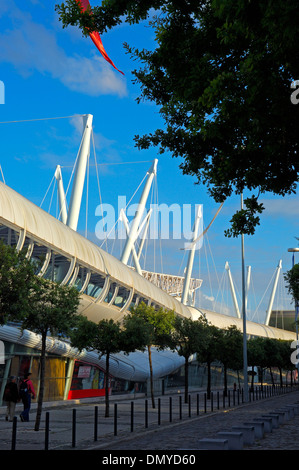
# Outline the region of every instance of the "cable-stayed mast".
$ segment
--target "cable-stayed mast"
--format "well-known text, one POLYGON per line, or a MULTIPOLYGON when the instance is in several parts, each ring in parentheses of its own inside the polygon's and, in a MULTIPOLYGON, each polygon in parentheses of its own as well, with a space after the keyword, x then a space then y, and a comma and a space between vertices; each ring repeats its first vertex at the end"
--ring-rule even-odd
POLYGON ((122 255, 121 260, 124 264, 127 264, 135 242, 137 238, 139 229, 140 222, 145 209, 145 206, 149 193, 153 179, 156 174, 157 170, 157 164, 159 160, 155 159, 151 167, 147 172, 148 176, 140 199, 136 213, 129 233, 127 239, 122 255))
MULTIPOLYGON (((187 305, 189 299, 190 289, 190 283, 193 266, 196 244, 192 243, 191 246, 189 253, 184 284, 181 302, 185 305, 187 305)), ((192 242, 196 240, 198 236, 199 227, 199 223, 202 216, 202 205, 198 205, 196 216, 193 229, 193 238, 192 242)))
POLYGON ((58 189, 59 209, 59 213, 61 217, 61 221, 65 224, 67 223, 67 214, 66 201, 66 197, 63 184, 61 169, 60 165, 57 165, 55 173, 55 177, 57 182, 58 189))
POLYGON ((280 260, 276 269, 275 277, 273 286, 272 291, 270 297, 269 303, 267 311, 265 325, 269 325, 272 309, 275 296, 277 288, 277 284, 278 282, 279 276, 282 266, 282 260, 280 260))
POLYGON ((68 215, 66 224, 71 228, 76 231, 79 217, 80 210, 87 165, 90 152, 90 141, 92 129, 92 125, 93 115, 88 114, 83 117, 84 121, 84 128, 82 140, 78 157, 77 161, 76 168, 69 207, 68 215))

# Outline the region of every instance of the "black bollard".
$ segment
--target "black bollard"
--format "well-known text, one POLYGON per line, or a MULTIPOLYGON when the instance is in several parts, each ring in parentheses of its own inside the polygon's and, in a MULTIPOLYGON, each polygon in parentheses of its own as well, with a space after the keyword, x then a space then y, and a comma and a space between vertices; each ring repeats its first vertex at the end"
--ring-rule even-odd
POLYGON ((162 399, 158 398, 158 425, 162 424, 161 423, 161 400, 162 399))
POLYGON ((115 402, 114 407, 114 436, 117 436, 117 405, 115 402))
POLYGON ((98 433, 98 406, 95 406, 94 415, 94 441, 97 441, 98 433))
POLYGON ((134 428, 134 403, 132 400, 131 405, 131 432, 133 432, 134 428))
POLYGON ((72 447, 74 448, 76 445, 76 409, 73 409, 72 420, 72 447))
POLYGON ((49 412, 46 412, 46 416, 45 429, 45 450, 48 450, 49 448, 49 412))
POLYGON ((145 428, 148 428, 148 400, 145 400, 145 428))
POLYGON ((181 421, 182 419, 182 397, 180 394, 179 399, 179 415, 181 421))
POLYGON ((11 450, 15 450, 16 448, 16 443, 17 427, 17 417, 14 417, 13 419, 12 436, 12 441, 11 450))

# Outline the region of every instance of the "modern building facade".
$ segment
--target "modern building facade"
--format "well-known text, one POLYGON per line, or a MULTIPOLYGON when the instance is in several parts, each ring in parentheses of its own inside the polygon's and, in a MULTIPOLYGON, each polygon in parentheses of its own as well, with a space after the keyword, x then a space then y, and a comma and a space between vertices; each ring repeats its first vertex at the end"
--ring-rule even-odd
MULTIPOLYGON (((162 288, 167 279, 164 275, 152 276, 147 272, 141 272, 135 256, 135 270, 126 264, 131 250, 134 255, 134 238, 145 205, 146 195, 156 168, 156 160, 148 172, 148 176, 136 216, 132 225, 132 230, 120 261, 81 235, 76 231, 89 148, 92 125, 92 117, 86 114, 85 125, 69 209, 67 213, 59 170, 56 175, 59 191, 61 214, 61 221, 55 218, 3 183, 0 183, 0 237, 5 243, 25 252, 29 259, 43 261, 36 275, 58 282, 76 287, 80 293, 80 301, 79 312, 96 323, 103 319, 122 320, 132 306, 142 302, 155 307, 172 310, 178 315, 196 320, 204 314, 210 323, 220 328, 225 328, 234 325, 243 331, 243 322, 241 318, 224 315, 190 306, 162 288), (153 282, 153 278, 159 278, 159 286, 153 282)), ((46 383, 45 400, 53 400, 99 396, 104 393, 105 369, 105 358, 100 359, 97 352, 77 351, 66 341, 49 337, 47 341, 46 383)), ((39 389, 39 360, 41 345, 41 340, 39 336, 27 330, 23 331, 16 325, 0 326, 0 341, 5 347, 5 357, 0 366, 0 401, 8 376, 13 375, 20 377, 30 369, 36 389, 39 389)), ((110 388, 119 391, 135 392, 144 389, 149 376, 149 371, 147 354, 137 351, 129 355, 119 354, 112 356, 110 367, 110 388)), ((166 377, 183 366, 183 359, 173 352, 153 350, 153 368, 156 379, 166 377)), ((296 339, 293 332, 247 321, 246 332, 248 336, 260 336, 283 339, 292 341, 296 339)), ((184 286, 186 297, 191 284, 191 270, 189 268, 188 289, 184 286)), ((183 280, 175 279, 175 283, 179 283, 183 280)))

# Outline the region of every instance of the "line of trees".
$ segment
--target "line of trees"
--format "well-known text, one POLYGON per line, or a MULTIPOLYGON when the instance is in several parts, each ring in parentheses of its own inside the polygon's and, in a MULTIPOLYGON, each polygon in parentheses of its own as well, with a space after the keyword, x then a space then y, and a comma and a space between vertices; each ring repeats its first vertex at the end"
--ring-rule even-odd
MULTIPOLYGON (((177 316, 174 312, 163 309, 156 310, 151 306, 142 303, 132 309, 122 323, 116 323, 111 320, 103 320, 96 324, 83 317, 80 322, 80 327, 76 328, 71 335, 71 341, 73 346, 80 349, 91 349, 99 352, 99 356, 106 356, 106 378, 109 376, 109 362, 110 354, 122 351, 128 353, 137 350, 147 351, 149 363, 152 407, 155 408, 153 381, 154 373, 151 356, 152 346, 160 350, 167 349, 175 351, 185 359, 185 402, 188 403, 188 376, 189 366, 192 360, 196 359, 199 364, 205 364, 208 370, 207 397, 211 396, 211 373, 213 363, 222 364, 224 373, 223 384, 224 392, 227 396, 228 386, 228 371, 232 370, 237 374, 239 386, 241 388, 239 372, 243 370, 243 334, 235 325, 222 329, 210 324, 205 317, 194 320, 177 316)), ((263 385, 263 375, 265 370, 269 368, 273 384, 275 383, 273 369, 278 368, 280 375, 280 382, 282 386, 283 371, 295 371, 295 365, 291 361, 291 342, 267 338, 257 337, 247 340, 249 364, 259 369, 259 380, 263 385)), ((108 380, 106 379, 106 411, 105 416, 109 416, 109 399, 108 380)))
MULTIPOLYGON (((132 308, 121 323, 111 320, 102 320, 95 324, 77 313, 80 299, 77 289, 44 279, 36 275, 37 265, 29 261, 24 254, 0 241, 0 326, 12 320, 19 322, 22 329, 27 329, 41 335, 40 385, 35 430, 39 430, 42 408, 45 376, 46 342, 48 334, 68 338, 73 346, 80 350, 93 350, 106 359, 106 377, 105 386, 106 416, 109 417, 109 363, 111 355, 122 351, 127 354, 136 350, 147 351, 149 363, 152 405, 155 408, 153 381, 154 374, 151 355, 152 347, 176 351, 185 361, 185 401, 188 401, 188 373, 190 361, 195 358, 201 364, 206 364, 208 369, 207 395, 210 396, 211 388, 211 367, 214 362, 222 363, 224 370, 224 392, 227 393, 227 373, 228 369, 238 372, 243 369, 243 335, 234 325, 222 330, 209 324, 205 317, 194 320, 177 316, 174 312, 161 308, 157 310, 152 306, 142 303, 132 308)), ((280 370, 281 384, 283 370, 292 370, 296 367, 291 361, 290 342, 274 340, 267 338, 256 338, 248 340, 248 363, 259 367, 261 372, 268 368, 271 374, 275 366, 280 370)), ((259 379, 263 382, 263 373, 259 379)))

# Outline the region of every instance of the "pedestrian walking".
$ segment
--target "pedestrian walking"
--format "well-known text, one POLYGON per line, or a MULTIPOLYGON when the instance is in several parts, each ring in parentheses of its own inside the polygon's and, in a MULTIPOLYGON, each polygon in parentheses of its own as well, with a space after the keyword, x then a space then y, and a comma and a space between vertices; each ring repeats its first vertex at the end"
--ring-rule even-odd
POLYGON ((13 421, 13 420, 15 413, 16 404, 19 398, 18 387, 17 388, 16 378, 15 376, 11 376, 10 378, 9 376, 9 382, 6 384, 3 396, 3 400, 7 403, 6 416, 6 421, 13 421))
POLYGON ((24 406, 24 410, 23 411, 20 415, 21 421, 25 421, 28 422, 29 420, 29 414, 31 405, 31 401, 32 397, 34 399, 36 395, 35 392, 32 382, 28 377, 32 374, 30 373, 26 373, 20 385, 19 391, 20 397, 22 400, 24 406))

